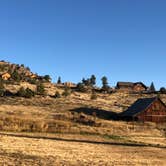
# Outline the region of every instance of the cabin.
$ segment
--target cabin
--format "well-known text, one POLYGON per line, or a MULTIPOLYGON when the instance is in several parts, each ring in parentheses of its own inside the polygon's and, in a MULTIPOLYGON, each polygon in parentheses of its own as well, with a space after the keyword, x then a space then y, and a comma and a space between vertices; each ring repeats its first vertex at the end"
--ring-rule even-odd
POLYGON ((135 82, 137 83, 129 82, 118 82, 116 86, 116 88, 117 90, 125 92, 125 91, 128 92, 142 92, 147 90, 148 88, 146 85, 141 82, 135 82))
POLYGON ((135 102, 125 111, 120 114, 120 118, 124 120, 131 121, 129 120, 140 121, 144 122, 147 121, 159 123, 163 123, 166 122, 166 106, 162 101, 161 99, 157 97, 152 97, 154 98, 145 98, 139 99, 135 102))
POLYGON ((3 80, 7 80, 12 77, 11 76, 9 73, 5 73, 1 75, 1 77, 3 80))

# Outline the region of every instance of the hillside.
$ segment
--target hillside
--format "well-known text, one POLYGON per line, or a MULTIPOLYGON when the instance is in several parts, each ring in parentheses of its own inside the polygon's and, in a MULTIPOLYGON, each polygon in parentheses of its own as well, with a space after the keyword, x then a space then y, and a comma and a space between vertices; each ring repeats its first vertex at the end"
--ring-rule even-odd
POLYGON ((93 165, 121 165, 122 163, 140 165, 140 164, 151 165, 164 165, 165 153, 163 150, 166 146, 166 133, 165 124, 160 125, 150 122, 129 122, 118 120, 118 114, 126 109, 139 98, 155 97, 157 94, 166 105, 166 94, 146 93, 136 93, 116 91, 102 91, 94 87, 85 87, 84 91, 78 90, 75 85, 74 88, 63 84, 54 84, 45 78, 37 75, 31 81, 32 72, 21 65, 16 69, 10 71, 13 65, 5 62, 1 62, 1 76, 6 73, 12 76, 6 80, 1 77, 1 85, 0 90, 4 90, 0 98, 0 137, 1 141, 0 158, 3 162, 27 165, 54 165, 55 162, 61 165, 89 165, 93 162, 93 165), (21 79, 17 80, 11 74, 17 73, 21 79), (127 157, 133 157, 132 153, 137 155, 128 162, 127 157), (25 95, 26 92, 34 94, 29 96, 25 95), (150 151, 159 152, 158 156, 150 151), (110 149, 117 150, 114 154, 110 149), (93 94, 96 98, 91 98, 93 94), (26 74, 29 71, 30 75, 26 74), (14 141, 15 146, 12 145, 14 141), (145 152, 143 155, 142 150, 145 152))

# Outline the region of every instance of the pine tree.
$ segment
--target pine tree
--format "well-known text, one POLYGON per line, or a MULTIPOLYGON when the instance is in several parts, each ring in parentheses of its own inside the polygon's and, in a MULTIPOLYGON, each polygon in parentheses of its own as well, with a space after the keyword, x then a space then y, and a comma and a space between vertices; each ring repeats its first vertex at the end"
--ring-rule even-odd
POLYGON ((153 82, 152 82, 149 89, 150 92, 155 92, 156 90, 153 82))
POLYGON ((95 75, 92 75, 90 79, 90 83, 93 87, 96 83, 96 79, 95 75))
POLYGON ((57 84, 61 84, 62 82, 61 81, 61 77, 58 77, 57 84))
POLYGON ((51 77, 49 75, 45 75, 44 78, 47 82, 50 82, 51 81, 51 77))
POLYGON ((106 76, 103 76, 101 80, 102 80, 102 90, 107 91, 105 92, 109 92, 110 88, 108 84, 108 80, 106 76))

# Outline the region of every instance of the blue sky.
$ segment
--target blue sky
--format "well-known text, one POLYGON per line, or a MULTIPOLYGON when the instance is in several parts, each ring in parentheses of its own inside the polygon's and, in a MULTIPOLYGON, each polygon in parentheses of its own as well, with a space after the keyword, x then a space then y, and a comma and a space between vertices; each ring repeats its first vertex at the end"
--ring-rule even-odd
POLYGON ((166 63, 166 0, 0 0, 0 59, 16 63, 23 64, 30 67, 32 71, 42 75, 49 74, 55 81, 59 75, 63 81, 69 81, 78 82, 84 77, 88 77, 94 73, 98 79, 98 83, 100 83, 100 79, 104 74, 108 77, 110 85, 114 86, 117 81, 142 81, 148 85, 153 81, 157 88, 166 85, 165 69, 166 63))

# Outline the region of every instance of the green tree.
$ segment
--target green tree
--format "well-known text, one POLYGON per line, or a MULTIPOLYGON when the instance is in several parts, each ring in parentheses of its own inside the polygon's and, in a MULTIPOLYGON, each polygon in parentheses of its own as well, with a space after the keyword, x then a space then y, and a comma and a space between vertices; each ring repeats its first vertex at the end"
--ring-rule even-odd
POLYGON ((84 84, 82 83, 78 83, 76 89, 78 90, 76 91, 82 92, 86 92, 86 89, 84 84))
POLYGON ((88 77, 88 79, 84 79, 83 77, 82 82, 85 86, 90 86, 91 85, 91 81, 88 77))
POLYGON ((19 65, 24 68, 25 67, 24 64, 19 65))
POLYGON ((58 77, 57 84, 61 84, 62 82, 61 81, 61 77, 58 77))
POLYGON ((152 82, 149 89, 150 92, 155 92, 156 90, 153 82, 152 82))
POLYGON ((106 91, 108 94, 110 92, 110 88, 108 84, 108 80, 106 76, 103 76, 101 80, 102 80, 102 90, 106 91))
POLYGON ((50 82, 51 81, 51 77, 49 75, 45 75, 44 78, 47 82, 50 82))
POLYGON ((166 88, 165 87, 161 87, 160 89, 160 93, 161 93, 165 94, 166 92, 166 88))
POLYGON ((93 87, 96 83, 96 79, 95 75, 92 75, 90 79, 90 83, 93 87))

